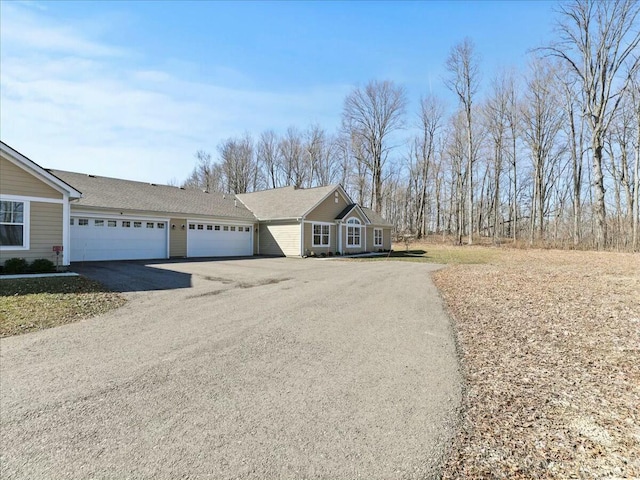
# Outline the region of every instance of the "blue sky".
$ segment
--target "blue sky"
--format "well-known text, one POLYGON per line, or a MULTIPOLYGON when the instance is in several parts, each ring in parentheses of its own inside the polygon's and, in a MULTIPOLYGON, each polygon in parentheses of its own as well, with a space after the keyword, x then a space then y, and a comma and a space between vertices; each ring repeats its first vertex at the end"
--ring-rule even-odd
POLYGON ((44 167, 161 183, 184 179, 194 166, 194 153, 201 148, 215 154, 219 141, 248 131, 256 136, 269 128, 281 133, 291 124, 303 129, 315 122, 331 131, 339 126, 344 97, 355 87, 373 79, 392 80, 406 88, 409 96, 409 121, 415 113, 421 95, 431 92, 445 97, 453 108, 455 101, 443 86, 444 64, 451 47, 467 36, 475 42, 481 58, 481 69, 484 86, 500 68, 525 68, 529 50, 552 38, 555 2, 534 1, 376 2, 185 2, 155 1, 45 2, 0 0, 0 138, 44 167))

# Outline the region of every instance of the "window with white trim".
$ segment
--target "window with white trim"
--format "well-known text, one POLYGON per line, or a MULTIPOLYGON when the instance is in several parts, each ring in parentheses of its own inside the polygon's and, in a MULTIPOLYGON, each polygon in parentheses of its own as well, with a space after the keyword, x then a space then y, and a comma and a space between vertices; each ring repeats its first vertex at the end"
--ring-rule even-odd
POLYGON ((189 230, 195 230, 196 227, 195 224, 189 224, 189 230))
POLYGON ((154 229, 154 222, 147 222, 146 224, 146 228, 152 229, 153 227, 154 229))
MULTIPOLYGON (((122 221, 122 227, 125 228, 130 228, 131 224, 131 222, 129 221, 122 221)), ((80 219, 79 223, 81 221, 80 219)))
POLYGON ((95 219, 97 220, 94 220, 94 226, 97 227, 103 227, 104 225, 104 220, 99 219, 95 219))
POLYGON ((361 247, 361 223, 359 219, 353 217, 347 220, 347 247, 361 247))
POLYGON ((157 223, 157 228, 160 229, 164 229, 165 227, 165 223, 157 223))
POLYGON ((78 225, 81 226, 88 226, 89 224, 89 220, 87 219, 78 219, 78 225))
POLYGON ((211 225, 207 225, 206 229, 208 230, 206 231, 211 231, 213 230, 213 226, 211 225))
POLYGON ((28 241, 26 227, 28 220, 28 203, 20 201, 0 201, 0 246, 5 247, 28 248, 28 241))
POLYGON ((142 222, 140 221, 134 221, 134 228, 141 228, 142 226, 142 222))
POLYGON ((379 228, 374 228, 374 246, 379 247, 383 246, 383 230, 379 228))
POLYGON ((215 225, 215 231, 220 231, 220 225, 215 225))
POLYGON ((328 247, 330 244, 330 225, 318 224, 312 224, 313 236, 313 247, 328 247))
POLYGON ((115 227, 117 226, 117 222, 114 220, 108 220, 107 226, 110 227, 115 227))

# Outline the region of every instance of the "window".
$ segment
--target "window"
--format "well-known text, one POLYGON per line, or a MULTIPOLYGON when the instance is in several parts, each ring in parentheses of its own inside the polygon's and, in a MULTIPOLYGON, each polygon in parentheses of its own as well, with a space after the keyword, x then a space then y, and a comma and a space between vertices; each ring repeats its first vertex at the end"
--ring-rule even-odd
POLYGON ((358 219, 354 218, 350 218, 347 222, 347 247, 360 247, 361 227, 361 223, 358 219))
POLYGON ((117 222, 114 220, 109 220, 107 224, 108 227, 115 227, 117 226, 117 222))
POLYGON ((197 227, 198 230, 202 230, 204 229, 204 225, 202 224, 198 224, 197 227))
POLYGON ((157 223, 157 228, 159 229, 163 229, 165 228, 165 224, 163 223, 157 223))
POLYGON ((70 221, 70 225, 71 225, 73 226, 75 222, 74 223, 74 218, 71 218, 70 221))
POLYGON ((195 230, 195 224, 189 224, 189 230, 195 230))
POLYGON ((219 231, 220 230, 220 226, 219 225, 215 225, 215 231, 219 231))
POLYGON ((223 229, 224 231, 228 231, 229 229, 229 227, 228 226, 224 226, 223 229))
POLYGON ((97 227, 103 227, 104 225, 104 220, 94 220, 94 226, 97 227))
POLYGON ((152 228, 150 229, 154 228, 154 225, 156 225, 152 222, 147 222, 146 224, 146 228, 152 228))
POLYGON ((231 231, 236 231, 236 227, 234 226, 232 226, 230 227, 231 231))
POLYGON ((380 247, 383 246, 383 233, 382 229, 376 228, 374 228, 374 246, 380 247))
POLYGON ((207 231, 211 231, 213 230, 213 226, 211 225, 207 225, 207 231))
POLYGON ((129 228, 131 226, 130 221, 122 221, 122 227, 127 228, 129 228))
POLYGON ((141 228, 142 226, 142 222, 140 221, 134 221, 134 228, 141 228))
POLYGON ((87 219, 78 219, 78 225, 81 226, 88 226, 89 222, 89 220, 87 219))
POLYGON ((330 243, 330 225, 313 224, 313 247, 325 246, 329 247, 330 243))
POLYGON ((245 227, 245 232, 250 232, 250 227, 245 227))
POLYGON ((0 201, 0 247, 9 247, 28 248, 28 219, 29 203, 20 201, 0 201))

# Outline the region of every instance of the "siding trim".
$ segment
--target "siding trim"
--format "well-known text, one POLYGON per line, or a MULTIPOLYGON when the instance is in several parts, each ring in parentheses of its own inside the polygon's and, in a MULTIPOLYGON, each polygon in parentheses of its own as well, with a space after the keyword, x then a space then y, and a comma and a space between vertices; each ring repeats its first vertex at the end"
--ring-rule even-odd
POLYGON ((8 194, 0 194, 0 198, 4 200, 13 201, 30 201, 44 203, 56 203, 61 204, 65 203, 65 199, 56 199, 43 197, 27 196, 8 194))

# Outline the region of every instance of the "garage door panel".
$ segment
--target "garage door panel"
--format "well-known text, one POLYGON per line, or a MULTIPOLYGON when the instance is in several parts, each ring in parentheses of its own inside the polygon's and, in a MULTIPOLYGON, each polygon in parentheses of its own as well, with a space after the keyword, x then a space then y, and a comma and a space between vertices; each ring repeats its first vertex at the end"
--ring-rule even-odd
POLYGON ((146 228, 146 221, 141 222, 142 227, 134 227, 134 222, 141 221, 134 218, 117 219, 115 227, 108 225, 109 219, 88 219, 88 225, 80 224, 80 219, 87 220, 83 217, 73 217, 73 224, 70 229, 71 245, 71 261, 127 260, 167 258, 167 243, 166 222, 158 221, 153 222, 153 228, 146 228), (123 222, 130 222, 130 227, 123 227, 123 222), (97 226, 95 220, 104 222, 97 226), (166 228, 157 228, 158 224, 162 225, 166 228))
POLYGON ((232 226, 217 225, 220 230, 215 230, 216 224, 194 224, 196 227, 188 229, 187 238, 188 247, 187 252, 188 257, 214 257, 237 256, 251 256, 253 253, 253 244, 251 232, 252 226, 235 226, 235 231, 231 231, 232 226), (197 225, 203 225, 203 229, 197 229, 197 225), (211 230, 206 228, 211 225, 211 230))

